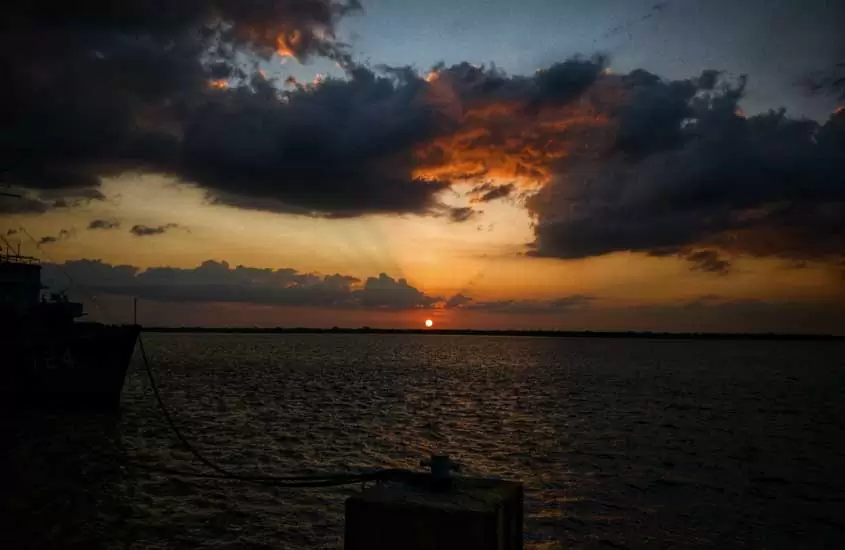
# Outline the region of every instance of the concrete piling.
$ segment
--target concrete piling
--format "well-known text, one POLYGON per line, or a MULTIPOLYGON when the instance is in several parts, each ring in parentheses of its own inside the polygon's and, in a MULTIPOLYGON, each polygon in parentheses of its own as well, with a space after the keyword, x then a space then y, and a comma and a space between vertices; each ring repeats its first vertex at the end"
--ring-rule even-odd
POLYGON ((432 473, 411 473, 394 482, 390 481, 370 487, 346 500, 345 550, 521 550, 523 546, 523 485, 518 482, 481 478, 451 477, 448 472, 454 468, 447 457, 437 456, 426 462, 432 469, 432 473))

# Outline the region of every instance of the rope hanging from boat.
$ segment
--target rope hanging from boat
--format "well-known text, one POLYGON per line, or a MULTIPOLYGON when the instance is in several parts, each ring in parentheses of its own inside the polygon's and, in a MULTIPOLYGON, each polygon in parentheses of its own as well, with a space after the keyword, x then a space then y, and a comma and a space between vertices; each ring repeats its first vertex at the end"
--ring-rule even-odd
MULTIPOLYGON (((330 487, 362 483, 401 479, 411 473, 407 470, 395 469, 380 469, 368 472, 354 473, 332 473, 296 476, 258 476, 246 475, 230 471, 216 464, 204 456, 184 435, 175 422, 164 402, 155 379, 142 339, 139 333, 138 344, 144 366, 158 406, 161 410, 170 429, 187 451, 198 461, 215 473, 193 472, 175 469, 149 466, 135 463, 130 464, 139 468, 182 477, 208 479, 229 480, 288 488, 311 488, 330 487)), ((111 317, 108 312, 92 293, 88 292, 84 286, 74 281, 69 272, 54 262, 47 251, 42 248, 40 244, 24 227, 19 228, 47 258, 60 269, 71 285, 77 287, 107 318, 111 317)))
POLYGON ((409 473, 405 470, 395 469, 383 469, 372 472, 360 473, 332 473, 301 476, 252 476, 232 472, 216 464, 204 456, 199 450, 194 447, 177 426, 163 401, 141 338, 139 334, 138 342, 142 360, 156 400, 171 430, 181 443, 197 460, 215 473, 196 473, 164 468, 146 468, 153 470, 180 476, 208 479, 222 479, 231 480, 290 488, 307 488, 328 487, 362 483, 369 481, 384 481, 403 476, 409 473))

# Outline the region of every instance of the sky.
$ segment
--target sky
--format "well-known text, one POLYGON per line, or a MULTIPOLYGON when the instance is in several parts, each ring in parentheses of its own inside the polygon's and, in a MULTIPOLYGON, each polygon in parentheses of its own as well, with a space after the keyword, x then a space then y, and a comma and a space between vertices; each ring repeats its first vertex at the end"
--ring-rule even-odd
POLYGON ((0 231, 8 246, 41 259, 45 283, 85 302, 92 319, 127 323, 136 296, 142 325, 422 327, 427 318, 438 328, 796 332, 844 333, 845 321, 845 45, 845 6, 833 1, 757 0, 545 0, 390 1, 272 0, 266 2, 131 0, 93 0, 57 8, 42 0, 3 8, 0 65, 4 78, 0 160, 3 190, 22 197, 0 197, 0 231))

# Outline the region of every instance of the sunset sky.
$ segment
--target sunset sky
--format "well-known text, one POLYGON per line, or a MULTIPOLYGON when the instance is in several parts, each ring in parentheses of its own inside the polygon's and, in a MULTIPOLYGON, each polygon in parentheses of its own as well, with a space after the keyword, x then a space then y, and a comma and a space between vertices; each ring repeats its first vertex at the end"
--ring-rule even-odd
POLYGON ((422 327, 427 318, 440 328, 539 328, 607 330, 845 332, 845 16, 845 5, 831 0, 573 0, 355 1, 303 0, 241 1, 92 0, 57 8, 42 0, 5 8, 2 43, 2 190, 23 198, 0 197, 0 231, 10 245, 45 261, 44 279, 86 303, 93 318, 115 323, 130 320, 132 296, 138 296, 142 325, 422 327))

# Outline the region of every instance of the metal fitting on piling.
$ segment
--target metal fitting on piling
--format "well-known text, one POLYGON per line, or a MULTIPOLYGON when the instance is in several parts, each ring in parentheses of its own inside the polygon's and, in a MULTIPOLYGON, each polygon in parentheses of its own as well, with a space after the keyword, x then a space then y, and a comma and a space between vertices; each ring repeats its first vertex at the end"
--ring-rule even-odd
POLYGON ((448 455, 433 455, 428 459, 420 461, 420 466, 429 468, 431 477, 431 486, 436 489, 447 490, 452 487, 452 472, 460 472, 460 464, 453 462, 448 455))
POLYGON ((385 478, 386 482, 365 489, 361 494, 351 496, 346 502, 345 550, 429 550, 434 547, 445 550, 471 548, 477 550, 523 550, 523 489, 521 483, 495 479, 461 477, 452 475, 461 468, 446 455, 435 455, 419 463, 429 472, 390 470, 385 478))

